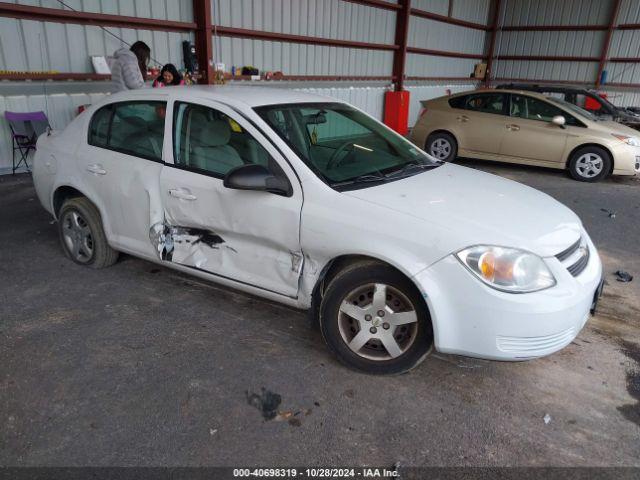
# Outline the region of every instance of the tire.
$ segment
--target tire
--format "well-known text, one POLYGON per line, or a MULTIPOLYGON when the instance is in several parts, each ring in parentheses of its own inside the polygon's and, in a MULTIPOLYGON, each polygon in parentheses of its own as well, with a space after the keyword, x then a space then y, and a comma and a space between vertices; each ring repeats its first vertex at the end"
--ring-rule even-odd
POLYGON ((117 261, 119 253, 109 246, 102 225, 101 217, 95 206, 86 197, 76 197, 65 201, 58 215, 58 229, 60 241, 66 256, 76 263, 82 265, 97 269, 104 268, 112 265, 117 261))
POLYGON ((457 155, 458 147, 456 139, 450 134, 443 132, 435 133, 428 136, 425 146, 425 151, 437 159, 442 161, 449 162, 454 161, 457 155))
POLYGON ((324 339, 329 348, 343 364, 353 369, 370 374, 391 375, 407 372, 422 362, 433 348, 433 332, 429 313, 421 294, 412 282, 394 268, 374 261, 364 261, 350 265, 336 275, 327 288, 320 306, 320 328, 324 339), (381 304, 384 309, 383 315, 378 314, 381 304))
POLYGON ((571 156, 568 167, 571 177, 576 180, 586 182, 596 182, 602 180, 611 173, 612 161, 610 154, 604 149, 596 146, 588 146, 576 150, 571 156))

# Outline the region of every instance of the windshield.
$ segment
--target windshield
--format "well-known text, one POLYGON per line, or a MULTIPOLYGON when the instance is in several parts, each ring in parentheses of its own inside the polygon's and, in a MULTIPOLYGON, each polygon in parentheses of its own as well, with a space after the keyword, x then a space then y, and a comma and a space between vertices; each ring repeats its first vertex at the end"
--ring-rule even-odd
POLYGON ((546 97, 549 101, 558 105, 570 111, 575 114, 586 118, 592 121, 598 121, 597 117, 588 111, 580 107, 561 99, 554 97, 546 97))
POLYGON ((332 187, 342 188, 369 183, 387 182, 419 173, 425 170, 439 166, 440 162, 422 152, 408 141, 387 129, 378 122, 348 105, 340 103, 297 103, 299 104, 271 105, 254 109, 304 161, 316 174, 332 187))

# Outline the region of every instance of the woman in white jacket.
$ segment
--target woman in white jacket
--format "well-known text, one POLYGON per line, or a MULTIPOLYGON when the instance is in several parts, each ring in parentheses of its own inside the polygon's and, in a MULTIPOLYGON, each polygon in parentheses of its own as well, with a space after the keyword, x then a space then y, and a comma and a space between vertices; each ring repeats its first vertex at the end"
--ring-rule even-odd
POLYGON ((115 92, 127 90, 143 88, 145 83, 148 63, 150 59, 150 49, 148 45, 141 41, 137 41, 128 49, 125 47, 121 48, 114 53, 115 60, 111 68, 113 88, 115 92))

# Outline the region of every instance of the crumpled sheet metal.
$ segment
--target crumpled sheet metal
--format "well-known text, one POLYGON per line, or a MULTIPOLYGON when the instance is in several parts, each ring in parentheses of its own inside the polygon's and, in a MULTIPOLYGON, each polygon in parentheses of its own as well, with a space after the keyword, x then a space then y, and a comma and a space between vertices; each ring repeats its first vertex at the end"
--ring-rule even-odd
POLYGON ((211 257, 209 253, 211 249, 219 249, 224 240, 218 235, 212 232, 202 229, 167 225, 163 223, 156 223, 151 228, 149 234, 150 240, 158 256, 162 260, 169 261, 202 269, 206 269, 208 261, 211 257))

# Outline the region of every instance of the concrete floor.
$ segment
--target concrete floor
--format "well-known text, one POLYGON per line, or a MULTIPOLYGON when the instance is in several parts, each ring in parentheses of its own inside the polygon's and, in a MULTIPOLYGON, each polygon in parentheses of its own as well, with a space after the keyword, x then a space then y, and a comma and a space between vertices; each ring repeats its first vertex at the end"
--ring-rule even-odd
POLYGON ((333 359, 303 313, 212 285, 128 256, 110 269, 95 271, 75 265, 62 256, 55 225, 40 206, 28 175, 0 178, 0 465, 95 466, 118 465, 384 465, 553 466, 640 466, 640 253, 640 181, 613 179, 594 185, 578 183, 558 172, 468 161, 462 162, 540 188, 575 210, 581 216, 604 260, 608 282, 599 312, 571 345, 551 357, 523 363, 500 363, 435 354, 410 374, 390 378, 367 376, 345 369, 333 359), (281 411, 299 412, 293 421, 266 421, 246 397, 263 389, 282 395, 281 411), (616 282, 612 273, 622 267, 637 277, 629 285, 616 282), (613 219, 601 208, 617 213, 613 219))

